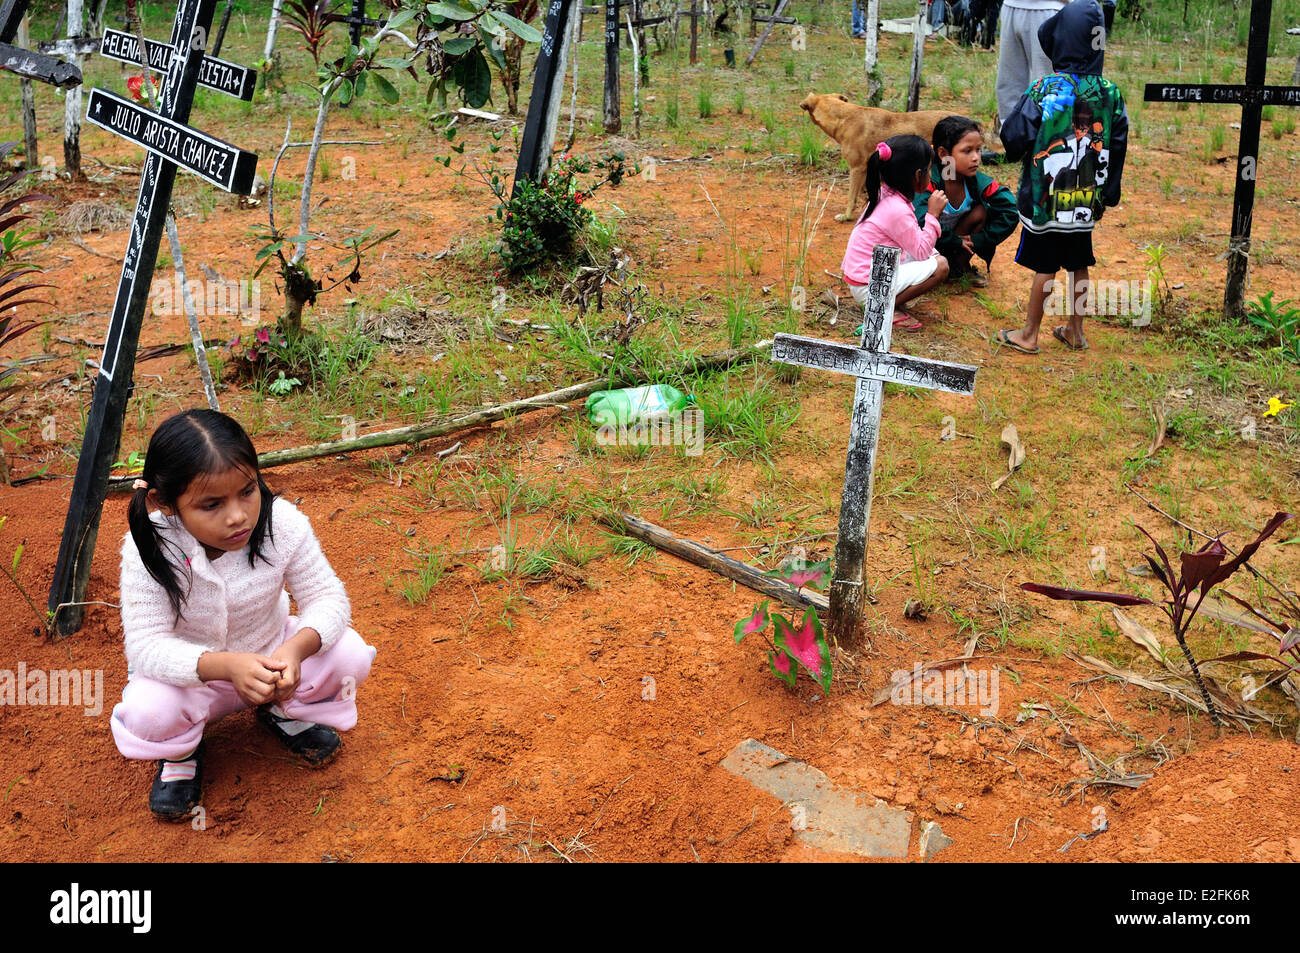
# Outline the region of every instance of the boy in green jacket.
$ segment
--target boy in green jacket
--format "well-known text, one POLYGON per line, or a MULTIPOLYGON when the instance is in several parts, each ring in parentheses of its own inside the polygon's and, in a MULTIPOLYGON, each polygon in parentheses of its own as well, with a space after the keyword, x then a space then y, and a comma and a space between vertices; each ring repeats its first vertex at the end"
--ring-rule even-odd
POLYGON ((946 117, 936 124, 932 137, 936 160, 932 165, 928 189, 913 196, 918 222, 923 222, 930 195, 939 188, 947 192, 948 204, 938 217, 942 233, 935 247, 949 261, 950 279, 969 275, 972 284, 981 288, 988 283, 971 263, 975 255, 990 265, 998 245, 1011 235, 1018 222, 1016 202, 1010 190, 979 170, 981 158, 982 138, 979 124, 967 117, 954 115, 946 117))
POLYGON ((1027 90, 1000 132, 1009 159, 1024 158, 1017 202, 1023 229, 1016 261, 1034 273, 1024 328, 998 331, 998 341, 1017 352, 1038 353, 1038 336, 1047 298, 1054 288, 1056 271, 1064 269, 1070 277, 1068 324, 1054 327, 1052 334, 1061 344, 1078 351, 1087 347, 1081 322, 1091 297, 1089 266, 1095 265, 1091 232, 1106 208, 1118 205, 1127 147, 1128 120, 1123 97, 1114 83, 1102 77, 1105 46, 1104 15, 1098 0, 1075 0, 1039 27, 1038 39, 1056 71, 1038 80, 1027 90))

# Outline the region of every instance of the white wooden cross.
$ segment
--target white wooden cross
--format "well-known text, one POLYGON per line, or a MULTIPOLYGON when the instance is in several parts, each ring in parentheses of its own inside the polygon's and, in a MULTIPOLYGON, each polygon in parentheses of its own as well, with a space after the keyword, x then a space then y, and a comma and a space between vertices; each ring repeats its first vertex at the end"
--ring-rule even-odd
POLYGON ((873 482, 873 472, 881 419, 883 382, 890 382, 966 395, 973 394, 977 367, 890 353, 894 301, 893 282, 897 268, 899 249, 877 245, 874 251, 861 347, 789 334, 776 334, 772 349, 772 361, 851 374, 857 378, 831 587, 829 628, 841 645, 851 649, 861 643, 864 596, 863 573, 873 482))

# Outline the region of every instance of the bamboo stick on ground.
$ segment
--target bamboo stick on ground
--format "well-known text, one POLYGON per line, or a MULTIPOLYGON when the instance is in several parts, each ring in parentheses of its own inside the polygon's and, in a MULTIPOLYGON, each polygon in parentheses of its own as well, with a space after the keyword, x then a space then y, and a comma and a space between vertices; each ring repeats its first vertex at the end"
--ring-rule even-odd
POLYGON ((813 607, 822 611, 829 610, 829 600, 825 595, 809 590, 799 588, 722 554, 700 543, 678 536, 663 528, 628 514, 622 514, 618 519, 610 518, 601 520, 612 528, 703 568, 708 569, 758 592, 767 595, 795 608, 813 607))

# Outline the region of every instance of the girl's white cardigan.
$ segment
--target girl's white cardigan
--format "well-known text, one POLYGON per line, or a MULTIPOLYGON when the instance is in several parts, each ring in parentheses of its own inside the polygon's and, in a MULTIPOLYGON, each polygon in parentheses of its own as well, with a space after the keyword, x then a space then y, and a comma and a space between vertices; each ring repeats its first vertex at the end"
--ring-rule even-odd
POLYGON ((171 547, 162 546, 183 590, 189 588, 178 623, 164 589, 148 574, 129 531, 123 542, 121 570, 121 607, 128 672, 178 686, 198 686, 197 662, 202 653, 222 651, 268 655, 281 644, 290 606, 286 584, 295 596, 301 628, 313 628, 320 634, 322 652, 330 650, 351 623, 350 604, 342 584, 325 557, 306 516, 285 500, 276 498, 273 504, 271 526, 255 568, 249 565, 247 547, 209 561, 202 546, 177 519, 155 512, 149 515, 163 539, 172 541, 188 558, 188 568, 171 547))

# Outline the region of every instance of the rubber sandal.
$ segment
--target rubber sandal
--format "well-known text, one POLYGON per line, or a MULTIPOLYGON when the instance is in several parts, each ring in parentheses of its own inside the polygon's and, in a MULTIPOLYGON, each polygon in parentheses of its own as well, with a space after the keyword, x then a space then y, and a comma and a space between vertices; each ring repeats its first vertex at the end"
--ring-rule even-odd
POLYGON ((1053 334, 1054 338, 1071 349, 1077 351, 1089 349, 1086 341, 1080 345, 1076 345, 1070 342, 1064 333, 1066 326, 1056 326, 1053 330, 1053 334))
POLYGON ((922 330, 924 326, 921 322, 911 315, 904 313, 904 318, 894 318, 891 325, 896 329, 900 329, 912 332, 916 332, 922 330))
POLYGON ((1001 330, 996 334, 997 340, 1000 344, 1023 354, 1034 355, 1039 353, 1039 348, 1028 349, 1013 341, 1009 338, 1010 330, 1001 330))

